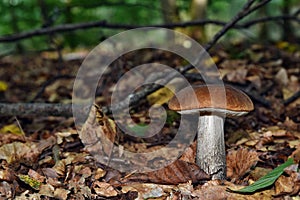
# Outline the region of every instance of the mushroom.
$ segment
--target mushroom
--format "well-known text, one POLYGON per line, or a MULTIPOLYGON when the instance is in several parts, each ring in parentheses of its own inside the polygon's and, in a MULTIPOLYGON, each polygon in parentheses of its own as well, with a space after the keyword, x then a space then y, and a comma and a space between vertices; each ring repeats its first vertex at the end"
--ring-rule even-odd
POLYGON ((224 132, 223 128, 225 116, 231 117, 244 115, 253 110, 254 108, 252 101, 246 94, 241 91, 230 86, 218 85, 199 85, 197 86, 184 88, 180 91, 169 101, 168 105, 171 110, 174 110, 181 114, 199 114, 197 134, 197 143, 196 162, 202 170, 204 170, 207 174, 211 175, 213 180, 218 179, 226 179, 226 156, 224 138, 224 132))

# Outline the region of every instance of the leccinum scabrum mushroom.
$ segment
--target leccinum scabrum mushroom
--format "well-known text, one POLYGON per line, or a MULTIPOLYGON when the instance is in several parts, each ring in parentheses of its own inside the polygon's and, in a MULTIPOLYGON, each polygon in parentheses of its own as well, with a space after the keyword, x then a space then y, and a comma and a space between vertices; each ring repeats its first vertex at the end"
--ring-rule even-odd
POLYGON ((189 87, 185 88, 180 91, 170 100, 168 105, 171 110, 174 110, 182 114, 200 114, 199 116, 197 138, 197 143, 196 162, 203 171, 212 176, 212 179, 226 179, 226 156, 224 138, 224 132, 223 128, 225 116, 231 117, 244 115, 254 109, 252 101, 246 94, 239 90, 229 86, 217 85, 199 85, 199 86, 189 87))

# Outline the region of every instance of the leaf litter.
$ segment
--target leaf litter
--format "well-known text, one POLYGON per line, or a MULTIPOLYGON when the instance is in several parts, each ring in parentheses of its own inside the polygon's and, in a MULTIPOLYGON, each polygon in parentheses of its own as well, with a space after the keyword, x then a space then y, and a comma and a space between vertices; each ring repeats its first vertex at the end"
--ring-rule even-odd
MULTIPOLYGON (((100 140, 94 145, 93 135, 104 134, 107 139, 116 145, 120 144, 134 151, 149 151, 167 144, 174 136, 180 117, 171 114, 166 125, 158 135, 142 140, 126 136, 114 127, 114 119, 107 116, 99 123, 98 118, 92 115, 89 122, 85 124, 86 132, 78 134, 71 119, 48 117, 30 117, 18 119, 25 135, 20 135, 14 120, 6 117, 1 120, 0 161, 0 196, 9 199, 161 199, 286 199, 297 198, 300 190, 298 164, 283 169, 282 174, 267 187, 247 195, 232 193, 226 188, 237 190, 254 183, 293 157, 296 164, 300 159, 300 98, 288 104, 284 102, 300 90, 299 69, 299 46, 293 53, 274 46, 250 45, 242 56, 237 58, 226 49, 217 49, 212 53, 217 62, 225 82, 249 91, 255 105, 255 111, 241 119, 226 120, 225 126, 227 154, 227 181, 213 181, 195 165, 195 143, 189 147, 179 159, 164 168, 153 172, 125 174, 101 164, 91 153, 96 150, 100 156, 110 157, 110 146, 100 145, 106 142, 100 140), (83 146, 86 140, 90 145, 83 146)), ((7 56, 1 60, 1 67, 7 68, 6 72, 0 71, 0 81, 5 86, 0 97, 2 101, 15 102, 29 102, 37 93, 36 88, 40 88, 45 81, 58 75, 74 75, 83 60, 66 60, 60 63, 46 57, 36 56, 32 58, 7 56)), ((109 75, 105 75, 104 79, 110 86, 99 92, 95 104, 106 105, 111 100, 106 98, 115 84, 114 77, 118 77, 116 69, 122 74, 131 68, 144 62, 156 61, 176 68, 185 62, 168 52, 143 50, 143 59, 133 53, 128 53, 119 61, 114 63, 109 75)), ((70 102, 72 91, 73 79, 58 79, 48 86, 36 100, 54 102, 70 102)), ((150 95, 132 110, 132 118, 139 123, 149 124, 148 107, 156 103, 164 106, 170 96, 170 91, 164 88, 150 95)), ((194 78, 190 78, 194 84, 202 82, 194 78)), ((117 152, 122 155, 122 147, 117 152)), ((188 77, 193 77, 191 72, 188 77)))

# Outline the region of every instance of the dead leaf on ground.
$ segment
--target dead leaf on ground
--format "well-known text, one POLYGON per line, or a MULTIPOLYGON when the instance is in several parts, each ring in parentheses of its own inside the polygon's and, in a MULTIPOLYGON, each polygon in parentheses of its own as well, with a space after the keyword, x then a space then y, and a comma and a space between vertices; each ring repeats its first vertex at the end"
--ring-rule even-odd
POLYGON ((291 176, 288 177, 284 176, 280 176, 275 183, 275 195, 277 196, 289 194, 290 195, 294 195, 299 193, 300 189, 300 174, 296 172, 294 173, 292 173, 291 176))
POLYGON ((19 142, 12 142, 14 143, 6 144, 0 147, 0 159, 6 160, 9 164, 13 163, 14 162, 25 162, 31 165, 36 162, 36 160, 38 156, 41 152, 38 150, 37 145, 36 143, 30 142, 23 143, 19 142))
POLYGON ((196 153, 196 146, 197 144, 195 140, 188 148, 186 148, 184 152, 179 159, 183 161, 191 163, 195 163, 196 153))
POLYGON ((164 184, 174 184, 185 183, 189 181, 192 181, 192 183, 199 183, 199 181, 209 180, 210 176, 208 175, 195 164, 194 163, 190 163, 180 160, 176 160, 176 161, 169 165, 161 169, 154 171, 146 173, 137 173, 130 176, 122 181, 123 183, 130 182, 138 182, 136 181, 143 182, 153 183, 164 184))
POLYGON ((108 183, 97 181, 95 181, 92 186, 92 188, 96 193, 97 194, 101 196, 107 197, 111 197, 119 195, 118 194, 118 192, 108 183))
POLYGON ((122 191, 123 193, 127 193, 129 191, 137 191, 138 193, 138 195, 137 199, 139 200, 148 199, 155 198, 153 199, 158 199, 162 198, 165 199, 168 194, 169 193, 176 187, 172 185, 161 185, 149 183, 135 183, 137 184, 133 184, 126 186, 122 186, 122 191))
POLYGON ((110 156, 113 147, 116 134, 116 124, 103 113, 99 107, 95 105, 96 106, 92 106, 88 117, 79 134, 81 141, 85 144, 85 148, 92 154, 101 161, 104 162, 103 157, 108 156, 110 156))
POLYGON ((240 179, 244 178, 245 174, 247 174, 253 166, 255 166, 258 161, 259 161, 258 154, 256 151, 245 149, 247 148, 241 148, 237 150, 232 150, 228 152, 227 157, 227 175, 230 179, 231 177, 232 182, 235 182, 240 179))

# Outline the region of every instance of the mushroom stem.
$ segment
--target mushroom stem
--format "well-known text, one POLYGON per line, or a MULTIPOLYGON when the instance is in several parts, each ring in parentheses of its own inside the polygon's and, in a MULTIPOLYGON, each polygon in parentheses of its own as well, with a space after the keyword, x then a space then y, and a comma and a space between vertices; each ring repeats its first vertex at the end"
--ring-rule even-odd
POLYGON ((197 147, 197 156, 196 161, 200 168, 206 172, 207 174, 212 175, 212 180, 218 179, 222 180, 226 178, 226 158, 224 138, 224 132, 223 128, 224 122, 224 118, 220 116, 214 115, 199 116, 198 126, 197 147))

